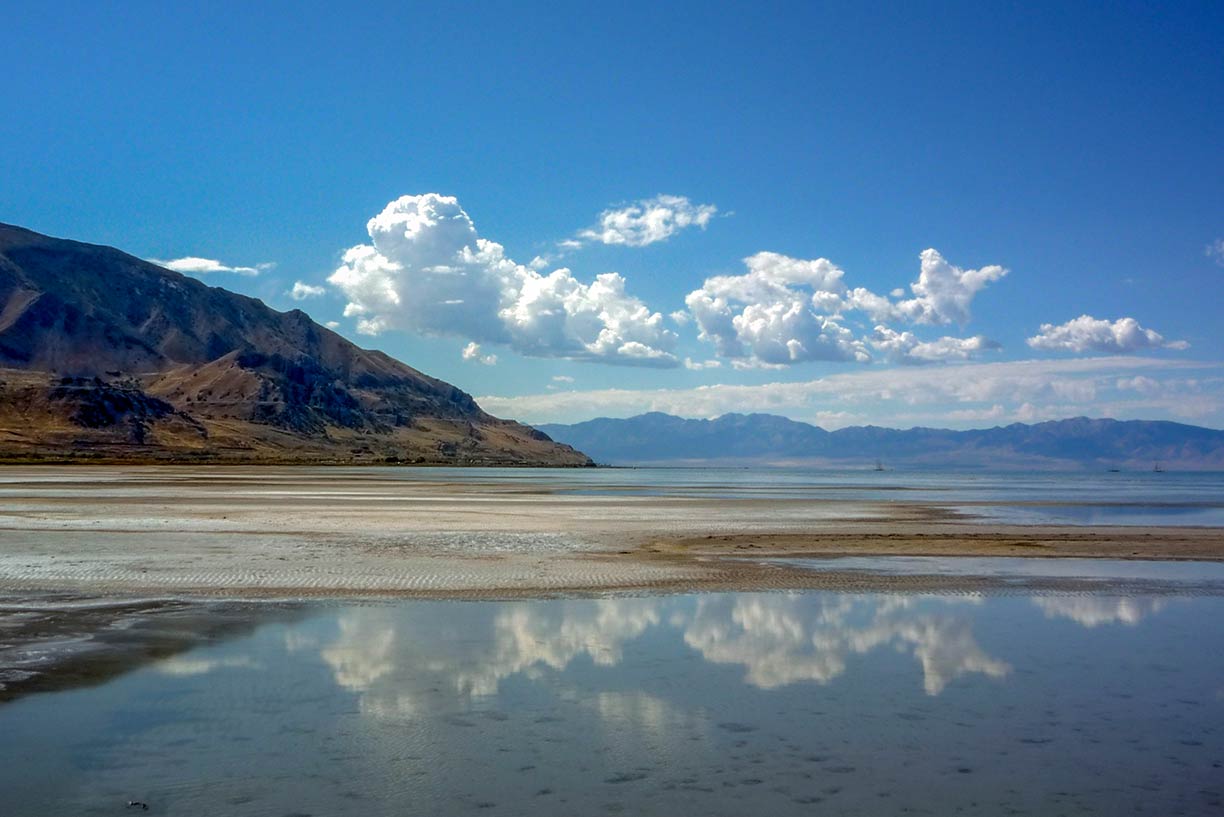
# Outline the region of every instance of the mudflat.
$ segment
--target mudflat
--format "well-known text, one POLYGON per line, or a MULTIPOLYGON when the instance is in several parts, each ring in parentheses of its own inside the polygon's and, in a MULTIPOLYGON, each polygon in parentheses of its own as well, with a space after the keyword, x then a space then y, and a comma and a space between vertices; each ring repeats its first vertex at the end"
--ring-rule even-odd
MULTIPOLYGON (((95 597, 160 594, 235 598, 385 595, 428 597, 510 597, 592 592, 786 589, 985 590, 999 582, 989 576, 885 575, 801 568, 778 557, 897 556, 1019 556, 1224 561, 1224 529, 1214 527, 999 524, 954 494, 932 502, 929 492, 909 491, 904 484, 875 486, 865 491, 825 484, 818 494, 702 482, 697 487, 674 481, 655 489, 649 478, 611 472, 596 476, 571 471, 389 468, 101 466, 15 467, 0 469, 0 594, 63 592, 95 597)), ((1034 577, 1031 586, 1074 587, 1074 580, 1034 577)), ((1015 500, 1016 505, 1042 504, 1029 498, 1015 500)))

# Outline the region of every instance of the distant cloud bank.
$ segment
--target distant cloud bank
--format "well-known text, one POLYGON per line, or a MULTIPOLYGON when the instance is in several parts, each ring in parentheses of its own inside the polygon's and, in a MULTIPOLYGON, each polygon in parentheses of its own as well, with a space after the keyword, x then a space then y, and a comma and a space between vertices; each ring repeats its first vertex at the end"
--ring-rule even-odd
POLYGON ((858 370, 800 382, 778 382, 755 385, 719 384, 673 389, 605 389, 540 393, 520 396, 487 395, 476 398, 485 410, 531 423, 575 422, 601 416, 626 417, 655 410, 687 417, 714 417, 730 412, 769 412, 834 428, 857 424, 930 425, 1027 422, 1081 415, 1141 418, 1165 417, 1224 425, 1224 364, 1124 356, 1102 357, 956 364, 939 367, 858 370))

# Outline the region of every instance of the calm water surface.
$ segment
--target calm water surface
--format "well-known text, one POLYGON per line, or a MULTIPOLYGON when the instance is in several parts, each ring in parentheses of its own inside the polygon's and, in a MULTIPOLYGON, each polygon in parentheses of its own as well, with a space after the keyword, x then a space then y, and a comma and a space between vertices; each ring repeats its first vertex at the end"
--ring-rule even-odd
POLYGON ((522 487, 560 494, 705 498, 710 499, 786 499, 819 502, 909 502, 938 505, 987 521, 1020 524, 1224 526, 1224 472, 1079 472, 955 471, 889 469, 881 472, 848 469, 695 467, 621 469, 364 469, 357 472, 388 478, 428 482, 475 482, 522 487))
MULTIPOLYGON (((478 492, 486 500, 502 491, 616 499, 642 497, 717 500, 787 500, 813 504, 805 511, 816 519, 820 503, 829 503, 833 515, 856 517, 864 509, 894 502, 939 506, 982 521, 1020 524, 1224 526, 1224 472, 1078 471, 1069 472, 887 470, 789 468, 679 467, 572 469, 325 467, 277 472, 282 480, 287 472, 306 480, 326 480, 328 488, 318 496, 333 499, 348 491, 356 498, 386 495, 384 490, 372 494, 366 483, 402 483, 406 492, 415 486, 447 484, 478 492)), ((134 469, 90 474, 91 484, 103 487, 107 496, 145 498, 178 481, 183 489, 205 488, 214 481, 230 489, 246 480, 243 495, 301 496, 315 489, 303 484, 267 484, 268 472, 263 469, 134 469)), ((52 469, 37 473, 0 473, 0 498, 70 499, 80 496, 82 472, 78 469, 52 469)))
POLYGON ((330 605, 152 663, 94 687, 26 696, 0 707, 0 787, 3 815, 125 814, 128 799, 148 802, 152 813, 193 815, 686 814, 1219 814, 1224 793, 1224 597, 1074 595, 960 596, 865 595, 807 592, 512 602, 406 602, 330 605))

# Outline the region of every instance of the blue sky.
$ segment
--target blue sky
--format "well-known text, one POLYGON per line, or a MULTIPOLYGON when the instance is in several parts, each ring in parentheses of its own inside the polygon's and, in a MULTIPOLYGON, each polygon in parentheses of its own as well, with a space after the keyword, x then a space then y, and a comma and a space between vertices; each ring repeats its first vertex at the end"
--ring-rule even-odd
POLYGON ((0 220, 161 260, 281 309, 302 308, 347 336, 469 390, 494 412, 538 422, 659 409, 695 415, 764 409, 823 424, 980 426, 1077 414, 1172 419, 1224 427, 1224 149, 1224 7, 1220 4, 775 4, 754 11, 706 4, 471 4, 314 5, 125 3, 9 8, 0 38, 6 102, 0 128, 0 220))

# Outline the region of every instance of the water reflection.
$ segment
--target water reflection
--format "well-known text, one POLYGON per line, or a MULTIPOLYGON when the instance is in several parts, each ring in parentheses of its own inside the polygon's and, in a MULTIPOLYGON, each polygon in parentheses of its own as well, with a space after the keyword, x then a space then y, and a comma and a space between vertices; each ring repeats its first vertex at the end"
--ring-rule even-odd
POLYGON ((362 705, 370 712, 405 715, 418 711, 424 699, 468 700, 497 694, 502 680, 514 675, 537 679, 546 671, 562 671, 580 656, 597 666, 611 667, 621 663, 623 645, 662 623, 663 599, 609 599, 592 601, 501 604, 454 604, 454 609, 461 614, 445 620, 404 616, 402 608, 386 606, 355 607, 338 616, 336 637, 318 650, 333 673, 338 685, 363 694, 362 705))
POLYGON ((922 665, 924 690, 931 695, 939 695, 951 680, 965 673, 978 673, 995 678, 1006 677, 1012 667, 985 654, 974 639, 969 617, 955 611, 955 601, 940 600, 941 610, 903 596, 876 598, 833 596, 821 600, 814 608, 803 596, 721 597, 699 600, 692 620, 684 623, 684 640, 712 663, 739 664, 746 668, 745 682, 764 690, 803 681, 827 683, 842 675, 852 657, 888 647, 912 655, 922 665))
POLYGON ((1224 763, 1222 677, 1224 632, 1220 597, 984 596, 851 595, 816 592, 513 602, 404 602, 319 608, 315 614, 165 659, 99 687, 25 698, 0 709, 0 734, 22 753, 0 764, 6 815, 110 813, 132 798, 168 813, 428 815, 468 812, 545 816, 595 813, 810 814, 814 805, 840 815, 987 813, 1207 813, 1217 801, 1219 764, 1224 763))
POLYGON ((1032 602, 1044 612, 1047 618, 1067 618, 1087 628, 1111 624, 1136 625, 1145 618, 1162 610, 1167 602, 1160 598, 1127 597, 1115 598, 1092 596, 1075 597, 1035 597, 1032 602))
POLYGON ((262 664, 249 656, 240 655, 226 658, 202 658, 174 657, 160 661, 155 666, 155 670, 163 675, 182 677, 205 675, 224 669, 239 668, 244 668, 256 670, 264 668, 262 664))
MULTIPOLYGON (((400 608, 372 606, 349 609, 338 616, 336 634, 318 650, 340 687, 360 693, 366 711, 407 715, 421 710, 424 699, 449 698, 453 703, 496 695, 507 678, 537 679, 562 672, 578 661, 609 669, 622 663, 627 645, 646 640, 678 639, 709 664, 742 667, 742 681, 764 691, 804 682, 827 684, 844 674, 853 661, 872 652, 886 650, 910 656, 920 666, 923 691, 937 696, 957 677, 976 674, 992 679, 1006 679, 1012 668, 1008 662, 985 652, 974 637, 971 609, 981 601, 971 598, 930 598, 779 594, 514 603, 502 605, 457 605, 462 614, 444 621, 405 616, 400 608)), ((643 712, 658 706, 639 697, 631 700, 634 708, 643 712)), ((625 699, 608 698, 600 706, 626 708, 625 699)))

